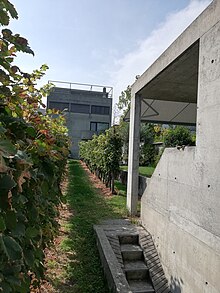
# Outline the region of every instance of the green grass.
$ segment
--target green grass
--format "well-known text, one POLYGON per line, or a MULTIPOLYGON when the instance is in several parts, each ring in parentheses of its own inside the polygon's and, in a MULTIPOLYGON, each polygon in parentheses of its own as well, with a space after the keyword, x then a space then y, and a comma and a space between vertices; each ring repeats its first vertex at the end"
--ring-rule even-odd
MULTIPOLYGON (((143 166, 139 166, 139 174, 143 176, 150 177, 151 177, 155 169, 155 167, 143 166)), ((121 166, 121 168, 120 166, 121 170, 126 170, 126 171, 128 170, 128 166, 121 166)))
POLYGON ((122 196, 126 196, 127 192, 127 190, 126 185, 122 184, 120 181, 116 180, 115 181, 115 188, 117 192, 117 194, 122 196))
POLYGON ((62 241, 60 245, 60 249, 67 252, 71 252, 71 260, 66 268, 67 274, 67 278, 72 285, 64 292, 73 293, 105 293, 109 292, 108 288, 104 279, 99 257, 96 245, 96 241, 93 229, 93 225, 99 223, 101 220, 109 218, 122 218, 127 216, 126 203, 126 197, 122 196, 103 197, 98 192, 91 184, 86 173, 83 169, 78 161, 69 161, 69 184, 67 192, 67 201, 73 211, 73 216, 67 225, 68 234, 69 236, 62 241))

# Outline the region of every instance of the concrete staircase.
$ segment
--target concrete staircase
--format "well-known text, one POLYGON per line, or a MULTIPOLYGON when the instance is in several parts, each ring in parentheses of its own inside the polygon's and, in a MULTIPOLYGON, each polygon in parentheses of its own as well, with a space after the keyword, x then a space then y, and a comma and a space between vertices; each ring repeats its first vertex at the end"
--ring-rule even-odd
POLYGON ((132 223, 128 220, 115 219, 103 221, 101 225, 95 225, 94 227, 97 238, 97 243, 104 272, 111 292, 118 293, 171 293, 169 284, 164 273, 162 265, 151 235, 143 227, 131 224, 132 223))
POLYGON ((133 293, 154 293, 155 291, 152 284, 148 269, 145 262, 143 251, 139 244, 139 234, 129 234, 127 235, 120 235, 119 238, 120 248, 123 261, 125 275, 131 289, 133 293))

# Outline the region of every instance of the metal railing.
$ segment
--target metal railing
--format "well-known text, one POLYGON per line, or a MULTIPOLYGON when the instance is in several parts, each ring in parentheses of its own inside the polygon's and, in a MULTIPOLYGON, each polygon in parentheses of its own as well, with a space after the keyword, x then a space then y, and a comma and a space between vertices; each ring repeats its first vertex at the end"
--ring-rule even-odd
POLYGON ((49 80, 48 83, 53 83, 56 87, 56 85, 60 85, 59 87, 65 88, 69 88, 70 90, 74 89, 78 90, 93 91, 101 92, 105 92, 107 93, 109 98, 112 98, 113 94, 113 87, 110 86, 89 84, 79 83, 68 82, 60 81, 49 80))

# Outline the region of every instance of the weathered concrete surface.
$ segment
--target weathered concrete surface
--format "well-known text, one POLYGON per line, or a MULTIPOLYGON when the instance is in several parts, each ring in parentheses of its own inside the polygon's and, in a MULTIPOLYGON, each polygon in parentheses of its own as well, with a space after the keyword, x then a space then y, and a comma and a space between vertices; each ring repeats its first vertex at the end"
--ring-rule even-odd
MULTIPOLYGON (((220 266, 220 249, 219 226, 220 223, 219 214, 220 209, 218 200, 212 201, 209 197, 209 188, 206 182, 203 166, 200 162, 196 162, 196 148, 192 147, 184 150, 170 149, 166 149, 153 175, 149 181, 147 189, 142 198, 141 211, 142 223, 153 236, 158 251, 167 277, 176 279, 176 282, 180 282, 179 286, 184 293, 210 292, 215 293, 219 292, 220 284, 219 274, 220 266), (215 226, 215 233, 212 232, 215 226)), ((220 193, 220 188, 216 196, 218 197, 220 193)))
POLYGON ((97 240, 97 244, 105 276, 107 280, 110 290, 114 293, 118 292, 125 293, 132 293, 129 285, 127 281, 121 265, 118 261, 116 254, 113 249, 107 237, 110 236, 115 236, 115 231, 126 230, 127 226, 131 226, 129 221, 123 220, 107 220, 102 222, 102 225, 95 225, 94 228, 96 234, 97 240))
POLYGON ((126 279, 123 271, 120 265, 117 260, 116 256, 102 228, 98 226, 94 227, 97 237, 97 244, 101 260, 103 267, 104 273, 108 283, 111 292, 132 293, 130 289, 130 287, 126 279))
POLYGON ((129 220, 106 220, 100 225, 95 225, 94 228, 97 238, 97 243, 105 275, 107 279, 111 292, 132 293, 130 286, 135 287, 134 292, 152 292, 159 293, 163 292, 170 293, 170 287, 166 278, 156 249, 151 236, 143 227, 131 224, 129 220), (136 256, 138 252, 142 251, 142 258, 139 260, 135 258, 133 260, 134 254, 130 255, 126 258, 122 259, 122 250, 127 253, 134 252, 136 256), (141 274, 143 274, 144 279, 140 283, 141 274), (130 244, 130 251, 127 249, 130 244), (126 279, 125 272, 127 272, 127 277, 126 279), (136 249, 138 245, 139 250, 136 249), (143 286, 140 288, 137 286, 143 286))
MULTIPOLYGON (((192 100, 197 101, 197 139, 196 146, 183 149, 166 149, 155 171, 148 183, 147 188, 142 197, 141 214, 142 223, 152 235, 155 242, 167 276, 172 284, 172 292, 192 293, 218 293, 220 289, 220 280, 219 276, 220 266, 220 183, 219 179, 220 169, 220 112, 220 0, 215 0, 211 4, 136 82, 132 88, 132 96, 142 93, 142 98, 148 98, 148 89, 150 89, 151 83, 155 85, 154 89, 155 99, 157 98, 157 87, 161 93, 163 89, 162 79, 154 79, 162 72, 166 77, 166 69, 169 75, 169 66, 173 61, 178 66, 178 59, 191 49, 195 43, 199 41, 198 64, 198 79, 192 76, 197 84, 198 92, 196 96, 192 96, 192 100)), ((183 95, 177 93, 176 100, 183 95)))
POLYGON ((135 215, 137 211, 138 193, 138 186, 139 164, 139 156, 140 134, 140 114, 141 108, 140 110, 141 103, 140 96, 136 95, 132 97, 131 103, 130 118, 131 120, 129 130, 129 143, 128 166, 128 174, 127 197, 127 208, 131 215, 135 215))
POLYGON ((140 92, 140 90, 145 88, 147 93, 147 89, 146 85, 150 86, 150 82, 161 72, 169 65, 173 62, 182 54, 192 45, 198 40, 213 26, 219 21, 220 9, 219 0, 214 0, 211 4, 183 33, 178 37, 150 67, 144 72, 132 86, 132 96, 140 92))

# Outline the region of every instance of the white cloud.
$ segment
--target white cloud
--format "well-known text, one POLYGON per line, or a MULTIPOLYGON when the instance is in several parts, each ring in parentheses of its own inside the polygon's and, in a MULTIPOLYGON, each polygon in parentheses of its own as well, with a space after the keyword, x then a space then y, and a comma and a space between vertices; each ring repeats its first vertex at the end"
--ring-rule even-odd
POLYGON ((126 55, 121 59, 115 61, 115 68, 118 68, 113 72, 111 72, 111 83, 114 87, 114 99, 116 103, 118 98, 118 97, 122 90, 126 89, 128 84, 132 84, 135 80, 135 76, 143 73, 161 54, 186 28, 208 5, 212 1, 208 0, 191 0, 188 6, 181 10, 170 14, 167 16, 166 20, 153 30, 149 36, 138 44, 136 50, 133 51, 126 55))

